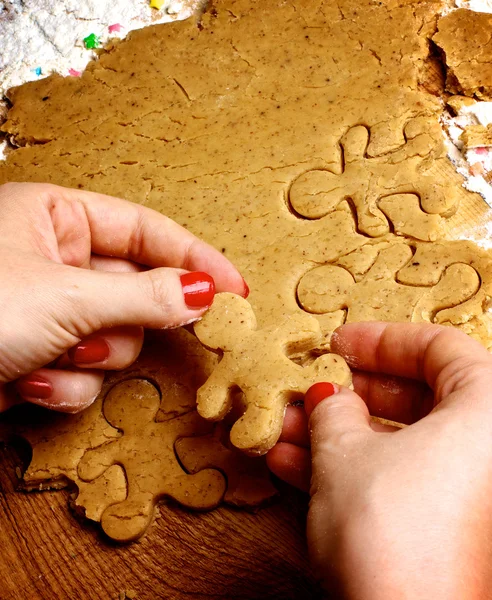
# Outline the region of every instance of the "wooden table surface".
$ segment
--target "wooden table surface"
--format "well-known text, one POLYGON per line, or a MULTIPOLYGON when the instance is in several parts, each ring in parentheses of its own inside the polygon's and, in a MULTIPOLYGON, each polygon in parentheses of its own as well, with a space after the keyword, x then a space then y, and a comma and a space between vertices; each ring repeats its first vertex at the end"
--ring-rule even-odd
POLYGON ((323 597, 310 572, 304 536, 307 496, 282 486, 282 493, 271 505, 254 513, 223 507, 209 513, 194 513, 171 504, 162 505, 158 517, 146 536, 141 541, 125 546, 119 546, 104 538, 97 526, 81 522, 68 507, 69 491, 23 493, 16 491, 17 481, 16 468, 23 464, 18 453, 12 447, 2 447, 0 451, 0 600, 107 599, 134 598, 139 600, 172 599, 227 599, 233 600, 319 598, 323 597))

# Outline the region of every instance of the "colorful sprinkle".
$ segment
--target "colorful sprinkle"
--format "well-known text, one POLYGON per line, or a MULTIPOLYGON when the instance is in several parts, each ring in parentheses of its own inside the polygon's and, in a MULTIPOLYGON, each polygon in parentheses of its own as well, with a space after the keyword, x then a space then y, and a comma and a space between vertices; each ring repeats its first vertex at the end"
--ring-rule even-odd
POLYGON ((117 32, 120 32, 123 26, 121 24, 117 23, 113 24, 108 26, 109 33, 117 32))
POLYGON ((100 42, 99 37, 95 34, 93 33, 83 39, 86 48, 89 49, 93 49, 97 48, 100 44, 100 42))
POLYGON ((483 175, 485 173, 485 169, 481 163, 477 162, 470 166, 470 174, 473 176, 483 175))
POLYGON ((40 76, 42 73, 42 69, 41 67, 37 67, 37 68, 31 70, 38 76, 40 76))
POLYGON ((150 7, 158 9, 161 9, 163 5, 164 5, 166 0, 150 0, 150 7))
POLYGON ((81 76, 81 72, 72 68, 70 68, 68 72, 70 76, 76 77, 80 77, 81 76))

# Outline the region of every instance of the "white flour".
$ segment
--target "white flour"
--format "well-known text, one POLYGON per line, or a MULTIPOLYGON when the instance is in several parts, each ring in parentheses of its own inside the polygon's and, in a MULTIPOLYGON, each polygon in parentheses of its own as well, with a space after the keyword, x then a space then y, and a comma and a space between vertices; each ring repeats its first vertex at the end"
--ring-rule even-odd
POLYGON ((474 242, 483 249, 488 250, 492 249, 492 209, 486 213, 486 214, 481 224, 465 227, 458 233, 457 238, 461 240, 469 240, 474 242))
POLYGON ((192 14, 196 0, 166 0, 160 10, 151 8, 148 0, 28 0, 0 0, 0 94, 10 87, 50 74, 53 70, 67 76, 70 69, 80 72, 95 55, 93 51, 85 48, 83 39, 93 33, 97 35, 103 44, 111 37, 125 37, 128 32, 152 23, 160 23, 188 17, 192 14), (121 25, 121 30, 110 33, 108 27, 117 24, 121 25))
POLYGON ((477 12, 481 12, 492 13, 492 0, 456 0, 456 6, 459 8, 466 8, 473 11, 477 12))

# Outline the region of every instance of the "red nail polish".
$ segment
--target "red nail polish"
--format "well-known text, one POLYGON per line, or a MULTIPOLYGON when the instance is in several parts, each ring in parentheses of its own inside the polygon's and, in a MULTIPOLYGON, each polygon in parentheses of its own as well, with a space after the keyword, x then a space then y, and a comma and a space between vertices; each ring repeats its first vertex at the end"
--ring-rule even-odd
POLYGON ((29 398, 46 399, 50 398, 53 392, 53 387, 49 381, 41 377, 32 375, 21 378, 14 384, 18 392, 22 397, 29 398))
POLYGON ((304 400, 304 404, 305 410, 308 416, 310 416, 315 407, 324 399, 333 395, 338 391, 332 383, 325 382, 321 382, 313 385, 309 388, 305 395, 304 400))
POLYGON ((110 351, 108 343, 103 338, 93 338, 81 342, 71 349, 68 352, 70 358, 73 363, 84 364, 91 364, 105 361, 109 357, 110 351))
POLYGON ((250 292, 250 291, 249 287, 243 277, 244 288, 243 297, 244 298, 246 299, 249 296, 250 292))
POLYGON ((188 308, 195 309, 205 308, 211 305, 213 301, 215 293, 215 286, 214 279, 206 273, 202 272, 190 272, 180 276, 185 302, 188 308))

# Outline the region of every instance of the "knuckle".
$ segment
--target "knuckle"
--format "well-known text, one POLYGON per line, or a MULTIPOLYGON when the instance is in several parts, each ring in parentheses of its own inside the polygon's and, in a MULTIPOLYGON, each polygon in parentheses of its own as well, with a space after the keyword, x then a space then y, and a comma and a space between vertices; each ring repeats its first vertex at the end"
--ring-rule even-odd
POLYGON ((445 366, 439 374, 436 380, 435 389, 436 396, 441 400, 445 398, 453 392, 465 388, 470 388, 479 386, 483 389, 489 389, 492 382, 492 358, 487 360, 483 358, 476 359, 473 355, 466 355, 455 359, 445 366))
POLYGON ((1 184, 0 187, 0 194, 4 195, 5 194, 10 194, 17 188, 23 184, 21 184, 14 182, 6 182, 8 183, 1 184))
POLYGON ((28 191, 33 188, 44 189, 47 187, 47 184, 37 184, 22 182, 7 182, 0 185, 0 195, 8 197, 16 196, 20 196, 28 191))
POLYGON ((311 426, 313 433, 312 443, 316 443, 316 438, 319 433, 322 440, 323 451, 336 452, 353 447, 358 444, 361 438, 361 432, 359 428, 355 428, 348 425, 352 420, 354 412, 359 412, 359 408, 351 405, 342 399, 337 399, 336 396, 331 398, 313 412, 311 419, 311 426))
POLYGON ((149 297, 152 302, 160 312, 165 313, 171 312, 173 307, 172 294, 169 288, 169 283, 165 277, 163 277, 162 272, 159 268, 146 272, 147 288, 147 292, 149 297))
POLYGON ((331 437, 330 442, 333 447, 337 449, 338 452, 346 450, 346 449, 355 447, 358 443, 360 439, 360 432, 352 430, 348 430, 336 427, 337 428, 333 428, 331 437))

